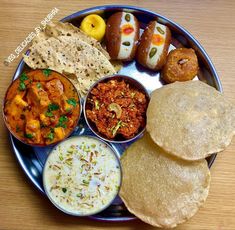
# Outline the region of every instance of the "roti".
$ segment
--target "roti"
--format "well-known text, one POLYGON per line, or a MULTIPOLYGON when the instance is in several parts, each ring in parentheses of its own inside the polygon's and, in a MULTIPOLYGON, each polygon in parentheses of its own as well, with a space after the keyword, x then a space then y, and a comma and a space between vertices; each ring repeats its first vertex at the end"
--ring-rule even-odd
POLYGON ((114 68, 107 58, 104 55, 104 54, 93 46, 83 41, 71 36, 58 36, 57 38, 51 37, 36 43, 30 48, 30 53, 24 56, 24 60, 32 69, 39 68, 47 68, 66 74, 75 85, 78 90, 83 97, 86 94, 90 86, 100 78, 104 76, 115 74, 116 72, 114 68))
POLYGON ((170 154, 186 160, 196 160, 205 158, 214 153, 224 150, 230 143, 235 132, 235 106, 227 100, 222 93, 219 92, 212 87, 200 81, 188 81, 186 82, 178 82, 170 84, 156 90, 151 94, 151 98, 147 112, 147 129, 155 143, 157 144, 170 154))
POLYGON ((138 140, 127 149, 121 159, 123 173, 122 184, 120 192, 120 195, 128 210, 143 221, 157 227, 168 228, 172 228, 181 223, 186 221, 195 214, 205 201, 208 195, 210 182, 210 173, 205 159, 199 161, 191 162, 186 161, 175 158, 167 154, 159 147, 154 143, 148 134, 145 134, 144 137, 138 140))

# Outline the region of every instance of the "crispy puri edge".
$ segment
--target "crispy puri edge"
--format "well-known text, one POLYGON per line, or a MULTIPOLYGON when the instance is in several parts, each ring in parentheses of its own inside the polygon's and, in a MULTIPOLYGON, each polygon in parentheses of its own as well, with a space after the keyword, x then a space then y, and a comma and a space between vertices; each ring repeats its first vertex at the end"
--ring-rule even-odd
POLYGON ((167 153, 172 156, 182 160, 185 160, 190 162, 197 161, 207 158, 216 153, 220 153, 224 151, 231 143, 235 134, 235 131, 231 132, 231 135, 227 138, 227 142, 222 144, 216 148, 203 155, 201 155, 197 157, 194 155, 190 157, 187 156, 189 155, 184 154, 183 156, 180 152, 176 151, 173 151, 176 149, 170 148, 165 146, 163 142, 159 141, 152 133, 153 130, 152 129, 150 125, 146 125, 146 129, 150 135, 151 139, 160 147, 167 153))

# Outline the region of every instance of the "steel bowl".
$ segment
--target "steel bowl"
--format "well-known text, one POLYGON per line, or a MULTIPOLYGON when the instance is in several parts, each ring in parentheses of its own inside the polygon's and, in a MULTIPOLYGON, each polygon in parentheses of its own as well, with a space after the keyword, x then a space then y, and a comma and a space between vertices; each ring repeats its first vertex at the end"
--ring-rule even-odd
POLYGON ((80 136, 74 136, 66 139, 61 142, 55 146, 54 147, 49 154, 47 159, 44 165, 43 170, 42 176, 43 178, 43 186, 46 194, 49 199, 53 205, 63 212, 69 215, 76 216, 82 216, 80 217, 86 216, 95 215, 101 212, 110 206, 116 197, 119 192, 121 186, 122 180, 122 170, 121 163, 119 159, 118 153, 116 152, 114 148, 107 143, 94 136, 82 135, 80 136), (119 166, 120 172, 120 179, 119 188, 116 192, 116 193, 110 201, 109 203, 108 203, 100 209, 95 212, 92 212, 88 214, 82 214, 74 213, 65 209, 55 202, 46 188, 45 184, 46 178, 46 166, 48 162, 50 154, 53 154, 54 149, 55 149, 60 145, 61 145, 65 142, 72 139, 79 139, 84 137, 94 139, 106 145, 111 150, 113 155, 114 155, 119 166))
MULTIPOLYGON (((141 136, 145 130, 146 125, 138 130, 138 134, 137 132, 132 138, 126 139, 122 137, 118 137, 113 139, 109 139, 100 133, 99 132, 96 127, 94 123, 87 117, 86 112, 87 109, 89 105, 88 101, 91 95, 91 91, 95 88, 96 88, 98 84, 107 82, 111 80, 116 80, 120 81, 123 80, 127 83, 132 87, 138 90, 143 93, 146 97, 148 103, 150 99, 150 96, 146 88, 140 82, 133 78, 132 77, 118 74, 110 76, 104 77, 99 80, 92 85, 89 90, 85 98, 83 106, 84 115, 86 122, 88 126, 96 136, 97 136, 101 139, 108 142, 119 143, 126 143, 132 141, 133 141, 141 136)), ((145 121, 146 119, 146 113, 145 115, 145 121)))
MULTIPOLYGON (((79 93, 76 89, 72 82, 65 76, 63 74, 56 72, 58 71, 50 70, 57 73, 63 78, 70 83, 77 95, 79 100, 79 115, 76 120, 76 121, 73 126, 73 127, 69 133, 62 139, 57 141, 50 144, 38 144, 28 143, 21 139, 11 128, 7 120, 5 113, 5 106, 7 101, 6 98, 9 91, 12 86, 15 82, 19 80, 19 78, 14 79, 9 86, 6 91, 2 106, 2 112, 5 124, 7 128, 11 134, 13 136, 19 141, 26 145, 28 145, 34 147, 44 147, 53 146, 63 140, 70 136, 73 132, 77 125, 81 116, 82 110, 82 104, 81 97, 79 93)), ((28 74, 30 71, 24 73, 28 74)), ((34 71, 33 69, 32 71, 34 71)))

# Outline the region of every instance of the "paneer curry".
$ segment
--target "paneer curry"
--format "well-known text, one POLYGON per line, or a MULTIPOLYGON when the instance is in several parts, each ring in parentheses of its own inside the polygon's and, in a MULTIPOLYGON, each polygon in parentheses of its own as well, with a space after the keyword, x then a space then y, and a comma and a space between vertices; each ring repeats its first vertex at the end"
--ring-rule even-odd
POLYGON ((7 126, 13 135, 25 143, 34 145, 45 146, 62 140, 70 134, 77 124, 80 113, 80 105, 78 93, 72 83, 64 76, 54 71, 47 69, 42 70, 34 70, 23 74, 11 84, 6 94, 4 110, 5 119, 7 126))

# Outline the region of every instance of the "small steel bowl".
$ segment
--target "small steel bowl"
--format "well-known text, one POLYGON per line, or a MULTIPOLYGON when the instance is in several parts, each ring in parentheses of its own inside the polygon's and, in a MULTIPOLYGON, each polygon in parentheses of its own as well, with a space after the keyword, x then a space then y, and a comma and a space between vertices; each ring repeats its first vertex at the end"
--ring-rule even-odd
MULTIPOLYGON (((50 144, 46 145, 47 144, 36 144, 28 143, 21 139, 11 128, 7 120, 5 112, 5 106, 7 102, 7 95, 10 89, 16 83, 14 82, 19 81, 19 78, 18 78, 11 82, 11 83, 7 89, 5 95, 2 106, 2 112, 4 121, 6 126, 9 131, 16 139, 25 144, 34 147, 45 147, 52 146, 58 143, 71 135, 75 129, 79 121, 80 117, 82 113, 82 104, 81 97, 79 93, 73 83, 65 76, 57 71, 51 70, 51 72, 55 72, 60 75, 60 77, 64 78, 65 80, 69 82, 69 83, 73 88, 73 89, 76 93, 79 100, 79 115, 77 118, 73 128, 62 140, 59 140, 50 144)), ((31 70, 29 71, 25 71, 26 75, 32 71, 37 71, 35 70, 31 70)))
POLYGON ((119 136, 114 138, 115 139, 109 139, 100 133, 98 131, 95 124, 87 118, 86 111, 86 110, 88 107, 88 97, 89 99, 91 95, 91 91, 100 83, 109 82, 107 81, 114 80, 123 80, 127 83, 132 87, 135 88, 141 92, 145 94, 147 100, 147 104, 149 102, 150 98, 149 94, 147 90, 140 82, 136 80, 131 77, 123 75, 116 74, 116 75, 109 76, 102 78, 92 85, 89 90, 84 100, 83 108, 84 114, 85 119, 88 126, 96 136, 105 141, 111 142, 114 143, 124 143, 135 140, 137 138, 140 136, 141 136, 145 129, 145 127, 141 128, 135 136, 129 139, 125 139, 125 138, 119 136))
POLYGON ((98 138, 98 137, 86 135, 81 135, 79 136, 73 136, 66 139, 56 145, 50 152, 44 165, 42 174, 43 184, 44 190, 47 196, 53 205, 63 212, 70 215, 75 216, 79 216, 81 217, 94 215, 99 213, 103 211, 111 205, 119 193, 122 182, 122 169, 121 164, 118 153, 116 151, 113 147, 104 141, 98 138), (54 200, 50 195, 46 187, 45 183, 46 177, 45 173, 47 164, 49 159, 50 154, 52 154, 54 150, 55 149, 59 146, 63 144, 65 142, 69 140, 74 139, 85 138, 83 137, 88 138, 95 139, 95 140, 104 144, 111 150, 116 159, 119 166, 120 172, 120 180, 119 187, 116 192, 116 193, 113 198, 114 199, 111 199, 109 203, 108 203, 100 209, 95 212, 93 212, 85 214, 80 214, 69 211, 60 206, 59 204, 54 201, 54 200))

